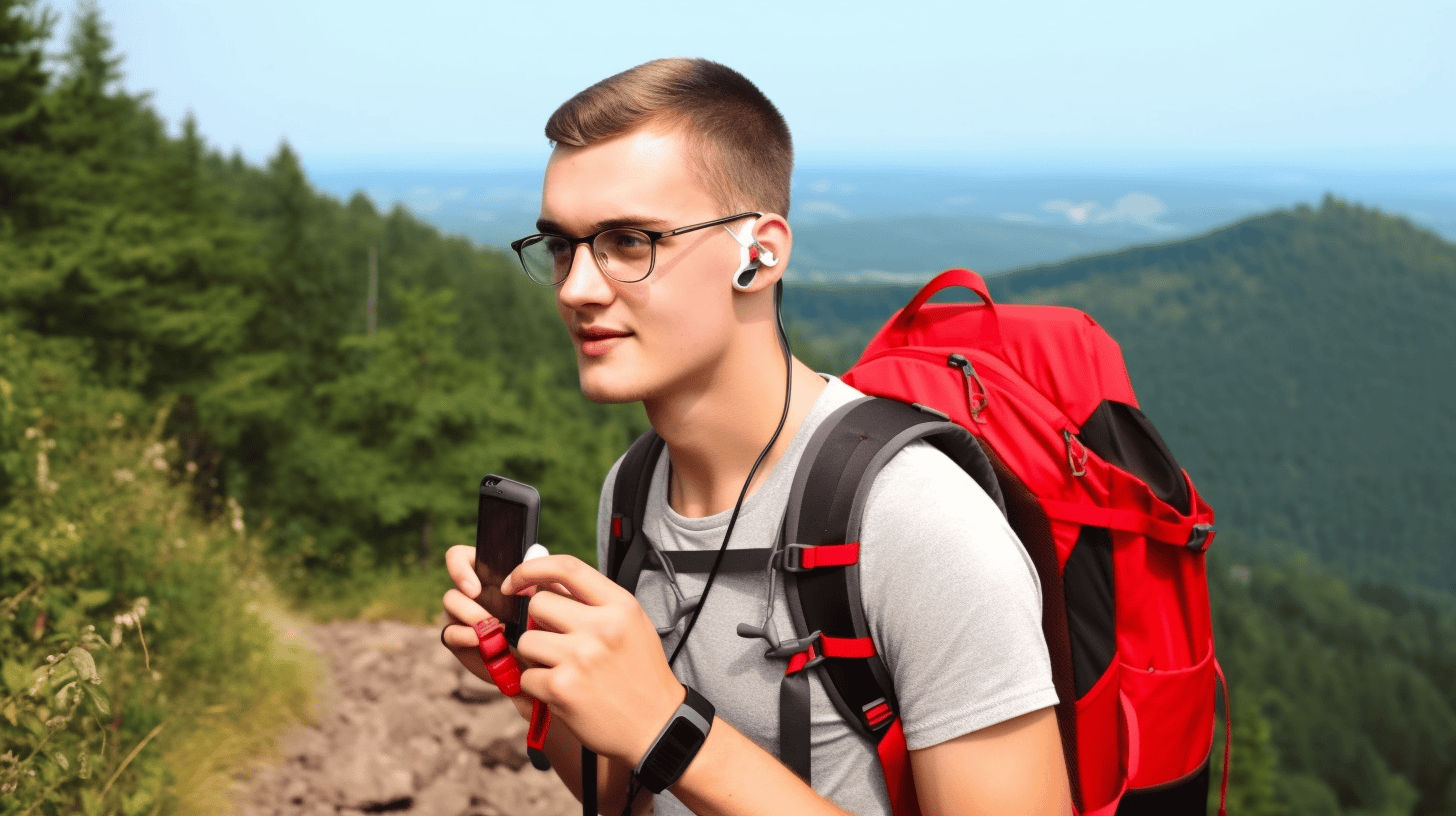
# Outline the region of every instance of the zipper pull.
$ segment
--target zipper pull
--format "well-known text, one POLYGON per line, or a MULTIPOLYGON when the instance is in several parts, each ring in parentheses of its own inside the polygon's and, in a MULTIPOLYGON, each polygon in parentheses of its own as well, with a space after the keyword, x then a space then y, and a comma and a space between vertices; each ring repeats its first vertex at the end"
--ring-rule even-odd
POLYGON ((947 360, 947 365, 960 370, 963 376, 967 405, 972 421, 979 424, 985 424, 986 420, 980 417, 981 412, 989 406, 988 392, 969 359, 958 353, 952 353, 947 360), (972 384, 973 380, 979 393, 972 392, 972 384))

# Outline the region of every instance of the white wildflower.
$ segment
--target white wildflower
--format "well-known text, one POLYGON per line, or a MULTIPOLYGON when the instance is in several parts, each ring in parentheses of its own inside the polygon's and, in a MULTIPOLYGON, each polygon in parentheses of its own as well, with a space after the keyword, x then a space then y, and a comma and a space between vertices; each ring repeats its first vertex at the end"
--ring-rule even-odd
POLYGON ((108 422, 108 427, 112 429, 118 429, 124 426, 125 422, 124 416, 120 413, 116 411, 112 416, 108 422))
POLYGON ((227 498, 227 507, 231 520, 231 527, 239 536, 243 535, 245 531, 245 526, 243 518, 243 510, 239 502, 233 497, 227 498))
POLYGON ((134 481, 136 477, 133 471, 124 468, 116 470, 113 474, 113 478, 120 483, 129 483, 134 481))
POLYGON ((59 484, 50 478, 50 471, 48 457, 45 450, 37 451, 37 487, 44 494, 53 494, 58 490, 59 484))
POLYGON ((41 435, 40 429, 36 427, 27 427, 24 433, 25 439, 30 440, 37 438, 41 435))
POLYGON ((185 469, 188 475, 196 475, 198 468, 196 461, 188 461, 185 466, 185 469))

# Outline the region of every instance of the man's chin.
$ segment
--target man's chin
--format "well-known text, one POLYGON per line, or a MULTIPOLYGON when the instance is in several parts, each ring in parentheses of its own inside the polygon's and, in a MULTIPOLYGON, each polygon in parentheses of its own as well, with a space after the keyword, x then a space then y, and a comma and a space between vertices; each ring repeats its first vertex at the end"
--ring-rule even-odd
POLYGON ((623 387, 619 384, 604 382, 604 378, 597 376, 587 376, 584 372, 579 381, 580 387, 584 397, 597 404, 617 404, 635 402, 641 400, 641 394, 635 389, 628 387, 623 387))

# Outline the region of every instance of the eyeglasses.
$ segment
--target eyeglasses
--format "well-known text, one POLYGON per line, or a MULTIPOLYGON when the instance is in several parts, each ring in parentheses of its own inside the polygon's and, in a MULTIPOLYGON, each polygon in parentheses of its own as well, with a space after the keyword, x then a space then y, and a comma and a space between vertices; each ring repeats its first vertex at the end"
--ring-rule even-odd
POLYGON ((656 231, 633 228, 612 227, 581 238, 544 233, 534 234, 510 243, 517 254, 524 270, 533 281, 543 285, 553 286, 562 283, 569 274, 578 244, 589 244, 593 258, 602 272, 617 282, 630 283, 645 279, 654 269, 657 242, 663 238, 720 225, 748 217, 761 217, 760 212, 745 212, 727 217, 666 231, 656 231))

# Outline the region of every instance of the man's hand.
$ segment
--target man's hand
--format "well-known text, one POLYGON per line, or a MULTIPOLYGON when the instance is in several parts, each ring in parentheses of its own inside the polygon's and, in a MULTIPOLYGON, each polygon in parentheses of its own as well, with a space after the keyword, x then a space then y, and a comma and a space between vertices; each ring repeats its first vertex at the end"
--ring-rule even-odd
MULTIPOLYGON (((529 697, 540 698, 583 743, 599 753, 635 765, 684 699, 685 692, 667 665, 656 628, 633 596, 585 563, 571 556, 555 555, 526 561, 504 580, 502 593, 531 595, 529 614, 538 627, 521 636, 516 651, 522 665, 522 696, 516 699, 518 710, 529 717, 529 697)), ((490 680, 479 654, 472 625, 489 615, 474 599, 482 591, 473 567, 474 547, 456 545, 446 553, 447 568, 456 586, 444 595, 444 608, 451 621, 442 634, 442 640, 474 675, 490 680)))
MULTIPOLYGON (((478 639, 472 625, 489 617, 489 613, 473 599, 480 596, 481 588, 474 566, 475 547, 458 545, 450 548, 446 555, 446 567, 456 587, 444 594, 443 605, 449 622, 441 633, 441 641, 471 673, 488 682, 493 682, 477 649, 478 639)), ((531 699, 524 694, 511 699, 522 717, 529 720, 531 712, 531 699)))
POLYGON ((532 596, 528 614, 541 627, 524 633, 517 646, 528 667, 522 674, 522 691, 544 701, 589 749, 635 766, 683 700, 686 692, 669 668, 655 627, 633 595, 574 556, 553 555, 523 563, 506 578, 501 588, 504 594, 520 594, 531 588, 546 589, 532 596))

